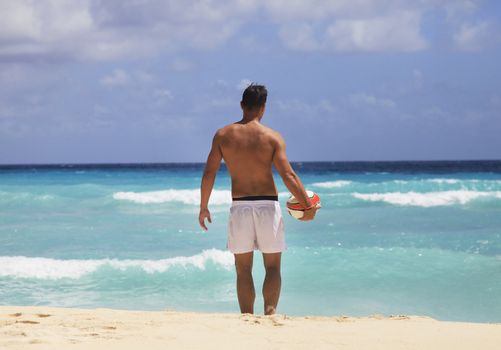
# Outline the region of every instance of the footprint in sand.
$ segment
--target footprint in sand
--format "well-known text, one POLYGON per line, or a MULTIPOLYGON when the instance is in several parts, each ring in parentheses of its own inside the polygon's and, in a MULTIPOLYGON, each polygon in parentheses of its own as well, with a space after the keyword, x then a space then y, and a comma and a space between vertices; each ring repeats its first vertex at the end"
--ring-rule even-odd
POLYGON ((348 316, 342 315, 336 318, 337 323, 338 322, 353 322, 355 321, 348 316))
POLYGON ((36 321, 26 320, 17 320, 16 323, 34 324, 38 324, 41 322, 36 321))
POLYGON ((9 315, 9 316, 14 317, 19 317, 23 314, 19 312, 18 313, 14 313, 9 315))
POLYGON ((37 314, 38 317, 43 318, 49 317, 53 315, 47 314, 37 314))
POLYGON ((284 326, 284 323, 282 323, 278 321, 274 318, 270 318, 272 322, 273 326, 284 326))
POLYGON ((390 318, 393 319, 399 320, 406 319, 410 319, 410 317, 406 315, 390 315, 390 318))

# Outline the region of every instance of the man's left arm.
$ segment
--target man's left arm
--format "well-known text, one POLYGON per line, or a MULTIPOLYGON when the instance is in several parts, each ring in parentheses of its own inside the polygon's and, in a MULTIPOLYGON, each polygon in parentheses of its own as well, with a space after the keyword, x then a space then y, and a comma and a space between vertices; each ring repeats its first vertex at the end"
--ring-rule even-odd
POLYGON ((212 191, 216 176, 219 169, 222 158, 222 154, 220 146, 220 134, 218 130, 214 136, 211 149, 207 159, 201 183, 201 196, 199 220, 200 225, 204 230, 208 230, 204 221, 206 217, 209 223, 212 223, 210 213, 208 209, 208 204, 210 195, 212 191))

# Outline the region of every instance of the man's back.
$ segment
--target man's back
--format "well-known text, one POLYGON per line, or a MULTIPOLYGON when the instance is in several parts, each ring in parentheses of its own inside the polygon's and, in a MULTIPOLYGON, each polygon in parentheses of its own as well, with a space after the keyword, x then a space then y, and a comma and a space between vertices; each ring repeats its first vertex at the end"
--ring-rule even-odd
POLYGON ((251 84, 244 92, 241 103, 243 114, 242 120, 219 129, 214 136, 202 178, 199 223, 202 228, 206 230, 205 219, 212 223, 208 205, 209 199, 221 161, 224 160, 232 180, 232 203, 228 220, 228 233, 227 248, 234 254, 237 274, 237 292, 241 313, 253 313, 254 307, 255 291, 252 276, 253 251, 258 248, 263 254, 263 261, 266 271, 263 287, 264 311, 266 315, 275 313, 280 293, 281 279, 280 272, 281 254, 286 248, 284 226, 277 190, 272 173, 272 163, 276 168, 286 186, 304 208, 303 220, 312 220, 317 208, 313 206, 301 182, 288 161, 285 150, 285 142, 280 134, 259 123, 265 111, 267 91, 264 86, 251 84))
POLYGON ((220 129, 218 133, 220 147, 222 155, 231 177, 232 181, 232 197, 256 196, 261 195, 277 195, 278 193, 272 174, 272 167, 274 152, 277 145, 277 132, 263 125, 256 120, 246 122, 242 121, 228 125, 220 129))

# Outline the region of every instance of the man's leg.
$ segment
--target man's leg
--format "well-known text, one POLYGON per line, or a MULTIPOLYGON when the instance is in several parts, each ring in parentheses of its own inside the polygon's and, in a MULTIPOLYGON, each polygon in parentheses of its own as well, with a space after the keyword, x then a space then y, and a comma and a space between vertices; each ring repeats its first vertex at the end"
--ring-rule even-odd
POLYGON ((265 278, 262 289, 264 300, 264 313, 267 315, 275 314, 280 294, 281 284, 281 275, 280 270, 281 256, 281 252, 278 253, 263 253, 263 259, 266 272, 265 278))
POLYGON ((237 275, 237 292, 241 313, 253 313, 253 310, 255 298, 255 292, 252 274, 253 256, 253 251, 249 252, 240 254, 234 254, 235 258, 235 263, 237 275))

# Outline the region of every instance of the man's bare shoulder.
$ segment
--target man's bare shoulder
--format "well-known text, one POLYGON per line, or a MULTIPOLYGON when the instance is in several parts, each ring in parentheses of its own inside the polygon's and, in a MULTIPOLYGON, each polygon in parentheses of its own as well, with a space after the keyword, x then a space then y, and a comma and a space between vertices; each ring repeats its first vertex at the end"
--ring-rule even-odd
POLYGON ((264 126, 267 130, 270 136, 274 142, 275 143, 279 144, 284 143, 284 139, 280 132, 277 131, 271 128, 264 126))
POLYGON ((217 129, 215 133, 215 137, 223 137, 227 135, 232 133, 237 127, 236 123, 231 123, 233 124, 228 124, 221 127, 217 129))
MULTIPOLYGON (((218 129, 215 134, 215 137, 219 139, 229 137, 231 138, 238 135, 240 129, 242 125, 238 123, 233 123, 224 126, 218 129)), ((259 132, 261 135, 265 135, 275 144, 280 144, 285 142, 281 134, 277 131, 260 123, 259 128, 259 132)))
POLYGON ((237 124, 235 123, 231 123, 233 124, 228 124, 218 129, 217 128, 216 134, 222 136, 223 136, 226 134, 230 133, 237 128, 237 124))

